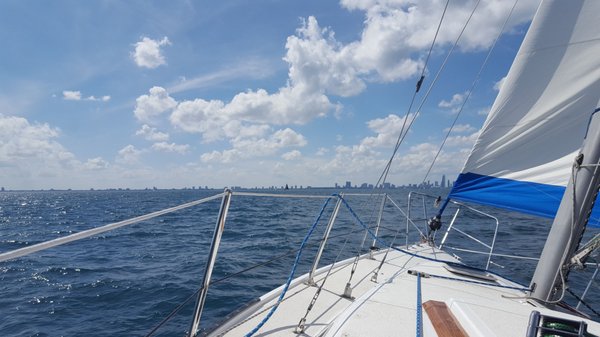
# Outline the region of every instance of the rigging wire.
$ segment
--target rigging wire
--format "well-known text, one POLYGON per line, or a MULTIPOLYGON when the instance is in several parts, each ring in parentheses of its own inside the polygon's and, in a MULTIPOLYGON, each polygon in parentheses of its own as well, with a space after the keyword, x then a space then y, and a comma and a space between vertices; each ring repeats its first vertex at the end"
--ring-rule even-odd
POLYGON ((323 205, 319 214, 310 228, 308 232, 305 236, 301 244, 297 254, 293 265, 283 289, 277 301, 265 317, 250 332, 245 335, 245 337, 249 337, 254 335, 270 318, 277 309, 279 305, 283 300, 286 293, 292 281, 302 253, 303 249, 314 230, 318 224, 328 204, 331 199, 328 198, 323 205))
MULTIPOLYGON (((417 83, 408 108, 405 115, 400 133, 398 137, 392 154, 376 183, 374 186, 374 190, 381 186, 382 189, 385 182, 386 182, 392 163, 405 136, 408 132, 412 123, 406 129, 406 124, 415 101, 417 93, 419 92, 425 78, 425 73, 442 24, 449 4, 449 0, 447 0, 441 16, 437 26, 436 31, 427 55, 422 69, 420 78, 417 83)), ((355 269, 358 263, 358 258, 368 234, 366 232, 362 244, 359 250, 351 272, 349 282, 351 282, 355 269)), ((429 93, 434 83, 436 82, 437 76, 427 92, 429 93)), ((375 211, 375 207, 373 207, 371 218, 373 218, 375 211)), ((477 5, 478 5, 480 0, 478 0, 477 5)))
MULTIPOLYGON (((274 262, 282 259, 290 255, 298 252, 300 248, 297 248, 288 250, 285 252, 272 258, 225 276, 221 278, 212 280, 208 286, 212 286, 250 271, 270 264, 274 262)), ((148 333, 144 337, 149 337, 153 335, 163 326, 169 321, 187 304, 196 297, 199 292, 204 288, 202 286, 194 292, 174 309, 158 324, 148 333)), ((334 239, 339 237, 343 237, 363 231, 363 228, 358 229, 335 235, 329 236, 328 240, 334 239)), ((315 247, 325 240, 321 239, 313 243, 307 244, 304 248, 315 247)))
POLYGON ((512 7, 509 12, 498 34, 492 44, 467 94, 460 107, 449 129, 438 150, 425 175, 422 182, 424 184, 427 179, 441 152, 452 131, 455 126, 458 119, 465 107, 467 102, 470 98, 475 88, 478 83, 482 73, 486 66, 496 45, 504 31, 509 20, 510 19, 519 0, 515 0, 512 7))
POLYGON ((304 333, 306 319, 308 315, 313 308, 318 298, 321 293, 323 288, 335 265, 338 262, 341 255, 345 248, 349 238, 346 238, 333 263, 331 263, 329 268, 321 284, 319 285, 317 290, 313 296, 312 300, 307 308, 305 315, 301 318, 299 323, 296 328, 295 333, 304 333))
POLYGON ((408 130, 405 131, 406 123, 409 117, 418 92, 419 92, 425 77, 425 72, 437 38, 449 4, 449 0, 447 0, 439 22, 433 39, 428 53, 425 60, 421 73, 420 79, 417 83, 415 91, 412 96, 410 104, 404 117, 403 124, 399 135, 395 144, 393 152, 384 169, 375 186, 376 187, 386 182, 393 160, 401 144, 403 138, 403 134, 408 132, 408 130))

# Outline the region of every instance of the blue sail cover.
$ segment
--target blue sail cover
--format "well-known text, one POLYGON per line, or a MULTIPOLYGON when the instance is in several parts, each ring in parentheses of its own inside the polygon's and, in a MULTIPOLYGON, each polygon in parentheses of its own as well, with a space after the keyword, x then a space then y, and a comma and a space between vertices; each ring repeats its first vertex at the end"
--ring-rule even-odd
MULTIPOLYGON (((490 205, 545 217, 554 217, 572 172, 573 162, 583 142, 591 115, 599 110, 600 90, 600 1, 557 1, 543 1, 536 15, 468 159, 450 194, 449 198, 490 205)), ((600 206, 597 202, 590 226, 599 227, 600 206)))

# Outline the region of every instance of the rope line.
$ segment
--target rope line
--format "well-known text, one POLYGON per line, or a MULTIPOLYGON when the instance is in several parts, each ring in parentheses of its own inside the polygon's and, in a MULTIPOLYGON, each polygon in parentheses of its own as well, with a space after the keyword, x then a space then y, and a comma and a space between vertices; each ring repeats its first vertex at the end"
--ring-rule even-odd
MULTIPOLYGON (((500 288, 516 290, 523 291, 531 291, 531 289, 529 288, 518 287, 508 286, 503 285, 484 282, 465 279, 445 276, 441 275, 430 274, 418 272, 414 272, 419 275, 423 274, 423 277, 431 278, 435 278, 454 281, 462 282, 480 285, 500 288)), ((411 273, 411 271, 408 272, 411 273)))
MULTIPOLYGON (((267 265, 271 263, 286 257, 293 253, 297 253, 299 249, 291 249, 268 260, 262 262, 215 280, 212 280, 209 285, 212 286, 247 272, 267 265)), ((177 314, 184 306, 190 302, 190 300, 196 297, 203 287, 200 287, 185 300, 174 309, 154 328, 144 337, 150 337, 177 314)), ((361 229, 351 231, 335 235, 329 237, 329 240, 354 234, 363 231, 362 227, 361 229)), ((317 246, 324 239, 320 239, 319 241, 307 244, 305 248, 317 246)))
POLYGON ((600 313, 592 308, 592 307, 581 298, 572 291, 573 290, 567 289, 567 293, 568 292, 573 296, 574 296, 577 301, 582 304, 588 309, 592 312, 598 317, 600 317, 600 313))
POLYGON ((304 238, 301 244, 297 254, 293 265, 288 278, 282 291, 276 303, 269 312, 257 326, 244 336, 249 337, 254 335, 270 318, 276 310, 283 299, 289 287, 294 275, 300 259, 302 251, 308 240, 312 234, 314 230, 318 224, 325 210, 331 199, 328 198, 323 205, 319 214, 310 228, 308 232, 304 238))
POLYGON ((450 127, 437 152, 426 173, 422 183, 425 183, 442 150, 452 131, 455 126, 457 121, 465 107, 473 92, 475 88, 478 83, 482 73, 486 66, 495 47, 503 32, 519 0, 515 0, 512 7, 509 12, 500 30, 488 52, 470 88, 467 92, 467 94, 460 107, 450 127))
MULTIPOLYGON (((447 0, 441 17, 439 22, 427 56, 422 69, 420 78, 417 83, 415 91, 412 96, 410 104, 404 117, 403 125, 399 134, 391 156, 377 182, 374 187, 376 187, 386 182, 392 163, 405 136, 410 128, 410 126, 405 130, 407 121, 409 117, 416 98, 416 96, 420 89, 422 84, 425 77, 425 72, 436 41, 444 18, 449 4, 449 0, 447 0)), ((435 79, 432 84, 435 83, 435 79)))
POLYGON ((421 273, 417 273, 417 293, 416 314, 416 337, 421 337, 422 335, 422 329, 423 325, 422 318, 422 305, 421 284, 421 273))

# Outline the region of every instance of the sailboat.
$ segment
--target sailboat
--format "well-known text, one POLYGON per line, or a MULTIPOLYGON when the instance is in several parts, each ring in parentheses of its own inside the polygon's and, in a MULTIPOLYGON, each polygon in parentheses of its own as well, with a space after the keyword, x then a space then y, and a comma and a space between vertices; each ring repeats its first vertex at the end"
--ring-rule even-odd
MULTIPOLYGON (((268 293, 231 317, 207 335, 212 336, 350 336, 528 336, 600 336, 600 323, 563 303, 570 270, 585 261, 593 250, 600 246, 598 237, 583 245, 581 239, 587 225, 598 227, 598 212, 594 206, 600 183, 600 59, 600 1, 548 1, 542 2, 461 174, 441 209, 440 214, 451 200, 483 204, 555 219, 531 283, 522 285, 484 269, 468 268, 429 239, 403 248, 393 247, 363 255, 359 264, 353 258, 318 268, 318 255, 310 272, 268 293)), ((441 225, 438 215, 430 220, 430 237, 441 225)), ((194 322, 190 335, 194 335, 198 327, 194 322)))
MULTIPOLYGON (((401 245, 378 235, 384 206, 391 203, 401 210, 386 194, 371 193, 367 197, 376 203, 374 223, 366 223, 353 209, 349 202, 351 195, 339 194, 323 197, 327 200, 306 238, 318 224, 328 203, 334 204, 310 270, 297 278, 294 273, 306 239, 302 242, 286 283, 233 312, 215 327, 203 327, 201 321, 232 196, 257 194, 227 190, 214 196, 64 237, 0 254, 0 262, 47 249, 220 198, 221 203, 201 287, 198 292, 189 336, 319 336, 326 337, 377 336, 483 336, 487 337, 538 336, 600 336, 600 321, 563 302, 573 268, 588 266, 587 261, 600 245, 600 238, 596 237, 585 243, 582 238, 587 226, 599 227, 598 207, 594 207, 600 182, 600 41, 600 0, 545 0, 541 4, 463 170, 449 194, 416 243, 408 243, 408 231, 413 222, 410 213, 411 195, 406 216, 407 244, 401 245), (470 267, 444 249, 448 235, 458 222, 457 215, 461 209, 467 208, 488 216, 461 202, 487 205, 555 219, 530 284, 522 284, 489 270, 494 253, 497 225, 490 243, 477 241, 489 249, 485 268, 470 267), (364 230, 363 242, 373 239, 370 252, 322 266, 320 261, 339 213, 347 209, 350 218, 364 230), (442 214, 454 206, 456 212, 449 223, 442 223, 442 214)), ((280 194, 269 197, 286 197, 280 194)))

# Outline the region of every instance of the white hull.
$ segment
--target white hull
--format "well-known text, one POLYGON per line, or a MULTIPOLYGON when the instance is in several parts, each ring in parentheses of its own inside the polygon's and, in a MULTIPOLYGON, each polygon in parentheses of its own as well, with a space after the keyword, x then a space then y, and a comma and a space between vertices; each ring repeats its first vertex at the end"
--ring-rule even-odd
MULTIPOLYGON (((385 252, 381 251, 374 255, 375 260, 369 259, 369 254, 362 256, 352 281, 352 300, 342 296, 352 268, 352 259, 338 263, 329 276, 317 301, 307 317, 303 334, 296 334, 295 330, 305 313, 318 287, 305 284, 308 274, 294 280, 278 309, 266 323, 254 336, 324 336, 328 337, 375 336, 417 336, 417 277, 408 271, 415 271, 431 275, 421 277, 421 302, 426 306, 429 301, 443 302, 454 317, 448 317, 463 329, 467 336, 505 337, 510 336, 526 336, 531 311, 536 310, 545 315, 579 321, 583 318, 537 306, 522 298, 527 295, 523 290, 506 288, 501 286, 523 288, 523 286, 494 275, 495 282, 456 274, 447 270, 446 263, 419 258, 397 251, 390 251, 375 283, 371 279, 385 252), (442 279, 437 276, 449 277, 453 279, 442 279)), ((261 297, 259 301, 229 320, 207 336, 244 336, 257 325, 276 302, 283 286, 261 297)), ((411 246, 408 251, 425 257, 443 261, 459 262, 451 256, 426 244, 411 246)), ((437 331, 434 325, 439 318, 431 318, 427 311, 422 310, 422 336, 444 336, 444 331, 437 331)), ((600 336, 600 324, 586 319, 588 332, 600 336)), ((330 267, 322 267, 315 281, 319 286, 330 267)), ((440 323, 447 326, 447 322, 440 323)))

